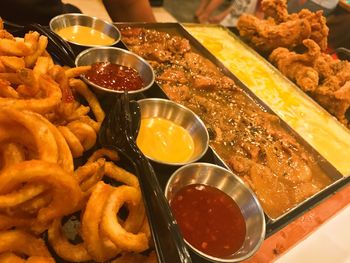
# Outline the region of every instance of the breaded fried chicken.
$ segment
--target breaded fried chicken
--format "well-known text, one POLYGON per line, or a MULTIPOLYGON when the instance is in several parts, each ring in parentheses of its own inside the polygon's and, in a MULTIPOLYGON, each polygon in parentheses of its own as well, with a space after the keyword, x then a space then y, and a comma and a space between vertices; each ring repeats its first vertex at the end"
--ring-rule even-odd
POLYGON ((310 25, 306 19, 301 19, 285 22, 277 25, 273 19, 261 20, 251 15, 242 14, 239 19, 237 25, 241 36, 249 40, 250 43, 258 50, 264 52, 270 52, 276 48, 281 47, 292 48, 302 43, 303 40, 310 37, 311 33, 311 29, 310 25))
POLYGON ((321 52, 319 46, 312 40, 309 39, 302 42, 309 49, 305 54, 300 54, 290 51, 285 48, 278 48, 273 51, 269 57, 269 59, 281 72, 298 85, 301 89, 305 91, 329 112, 335 116, 342 123, 350 127, 349 121, 346 117, 346 113, 350 107, 350 62, 334 59, 329 55, 321 52))
POLYGON ((322 11, 318 11, 314 13, 306 9, 301 10, 299 13, 293 14, 288 14, 286 3, 286 0, 262 0, 262 9, 265 15, 265 19, 261 19, 249 14, 242 14, 238 21, 237 25, 240 35, 244 38, 258 50, 265 53, 269 53, 278 47, 284 47, 290 50, 301 44, 303 40, 309 38, 315 41, 321 48, 321 50, 325 50, 327 47, 328 28, 326 24, 326 19, 322 15, 322 11))
POLYGON ((269 57, 269 59, 272 63, 276 65, 279 70, 286 76, 290 79, 294 81, 305 91, 313 91, 317 88, 319 80, 319 75, 317 71, 313 68, 314 62, 321 53, 320 48, 314 41, 308 39, 303 41, 303 44, 308 48, 308 52, 302 54, 298 54, 294 52, 290 52, 288 49, 280 47, 274 50, 269 57))

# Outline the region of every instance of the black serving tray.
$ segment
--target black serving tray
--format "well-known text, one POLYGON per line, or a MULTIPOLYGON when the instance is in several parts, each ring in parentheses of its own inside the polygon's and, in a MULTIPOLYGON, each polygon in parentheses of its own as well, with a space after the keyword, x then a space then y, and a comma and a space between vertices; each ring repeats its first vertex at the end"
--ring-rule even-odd
MULTIPOLYGON (((171 35, 175 35, 188 39, 193 51, 203 56, 208 59, 222 71, 222 73, 234 80, 237 86, 241 88, 248 97, 265 111, 277 116, 280 120, 281 126, 293 136, 314 158, 318 163, 321 168, 334 182, 316 194, 310 197, 295 207, 291 209, 276 219, 273 219, 265 214, 266 224, 266 238, 276 232, 299 216, 300 216, 326 198, 332 195, 350 182, 350 177, 345 177, 323 157, 309 144, 293 129, 276 114, 260 99, 246 86, 229 70, 208 50, 197 40, 179 23, 116 23, 115 25, 120 28, 127 27, 141 27, 169 33, 171 35)), ((208 161, 226 168, 231 169, 210 146, 208 152, 201 161, 208 161)), ((142 95, 148 97, 168 98, 161 88, 156 84, 142 95)), ((163 167, 160 171, 157 164, 153 163, 155 168, 158 173, 158 177, 163 187, 166 183, 166 177, 172 173, 172 169, 168 167, 163 167)))

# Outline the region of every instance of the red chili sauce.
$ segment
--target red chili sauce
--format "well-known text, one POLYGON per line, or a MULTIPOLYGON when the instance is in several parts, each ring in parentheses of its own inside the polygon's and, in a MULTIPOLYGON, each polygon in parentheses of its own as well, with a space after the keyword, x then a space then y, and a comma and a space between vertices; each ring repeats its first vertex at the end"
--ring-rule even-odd
POLYGON ((144 84, 138 72, 134 69, 130 67, 120 65, 107 62, 98 62, 93 64, 91 68, 85 75, 88 80, 98 85, 108 89, 123 91, 125 90, 129 91, 136 90, 143 88, 144 84))
POLYGON ((184 237, 192 246, 208 255, 216 257, 223 258, 233 254, 241 247, 244 241, 246 233, 246 227, 244 219, 239 207, 227 194, 216 188, 200 184, 193 184, 184 187, 178 191, 170 202, 171 207, 175 218, 184 237))

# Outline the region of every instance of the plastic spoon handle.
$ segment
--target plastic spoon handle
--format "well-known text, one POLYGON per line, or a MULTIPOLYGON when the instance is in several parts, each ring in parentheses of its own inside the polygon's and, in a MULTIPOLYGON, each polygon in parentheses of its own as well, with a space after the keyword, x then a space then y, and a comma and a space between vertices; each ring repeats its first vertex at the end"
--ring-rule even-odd
POLYGON ((138 153, 138 157, 134 159, 138 176, 144 196, 146 209, 149 221, 152 234, 154 236, 154 240, 159 262, 176 263, 182 262, 183 263, 188 263, 192 262, 189 254, 178 227, 174 220, 168 203, 162 191, 153 169, 145 157, 136 146, 131 143, 130 145, 134 152, 138 153))

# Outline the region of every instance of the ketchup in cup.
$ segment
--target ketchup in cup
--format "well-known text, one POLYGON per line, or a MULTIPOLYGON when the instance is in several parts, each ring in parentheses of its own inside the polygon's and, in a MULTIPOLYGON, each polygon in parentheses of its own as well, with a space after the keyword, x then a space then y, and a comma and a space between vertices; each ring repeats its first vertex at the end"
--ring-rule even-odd
POLYGON ((131 91, 140 89, 144 87, 144 83, 139 74, 136 70, 130 67, 125 66, 108 62, 98 62, 93 64, 91 68, 85 75, 86 79, 95 84, 107 89, 115 90, 120 91, 131 91))

